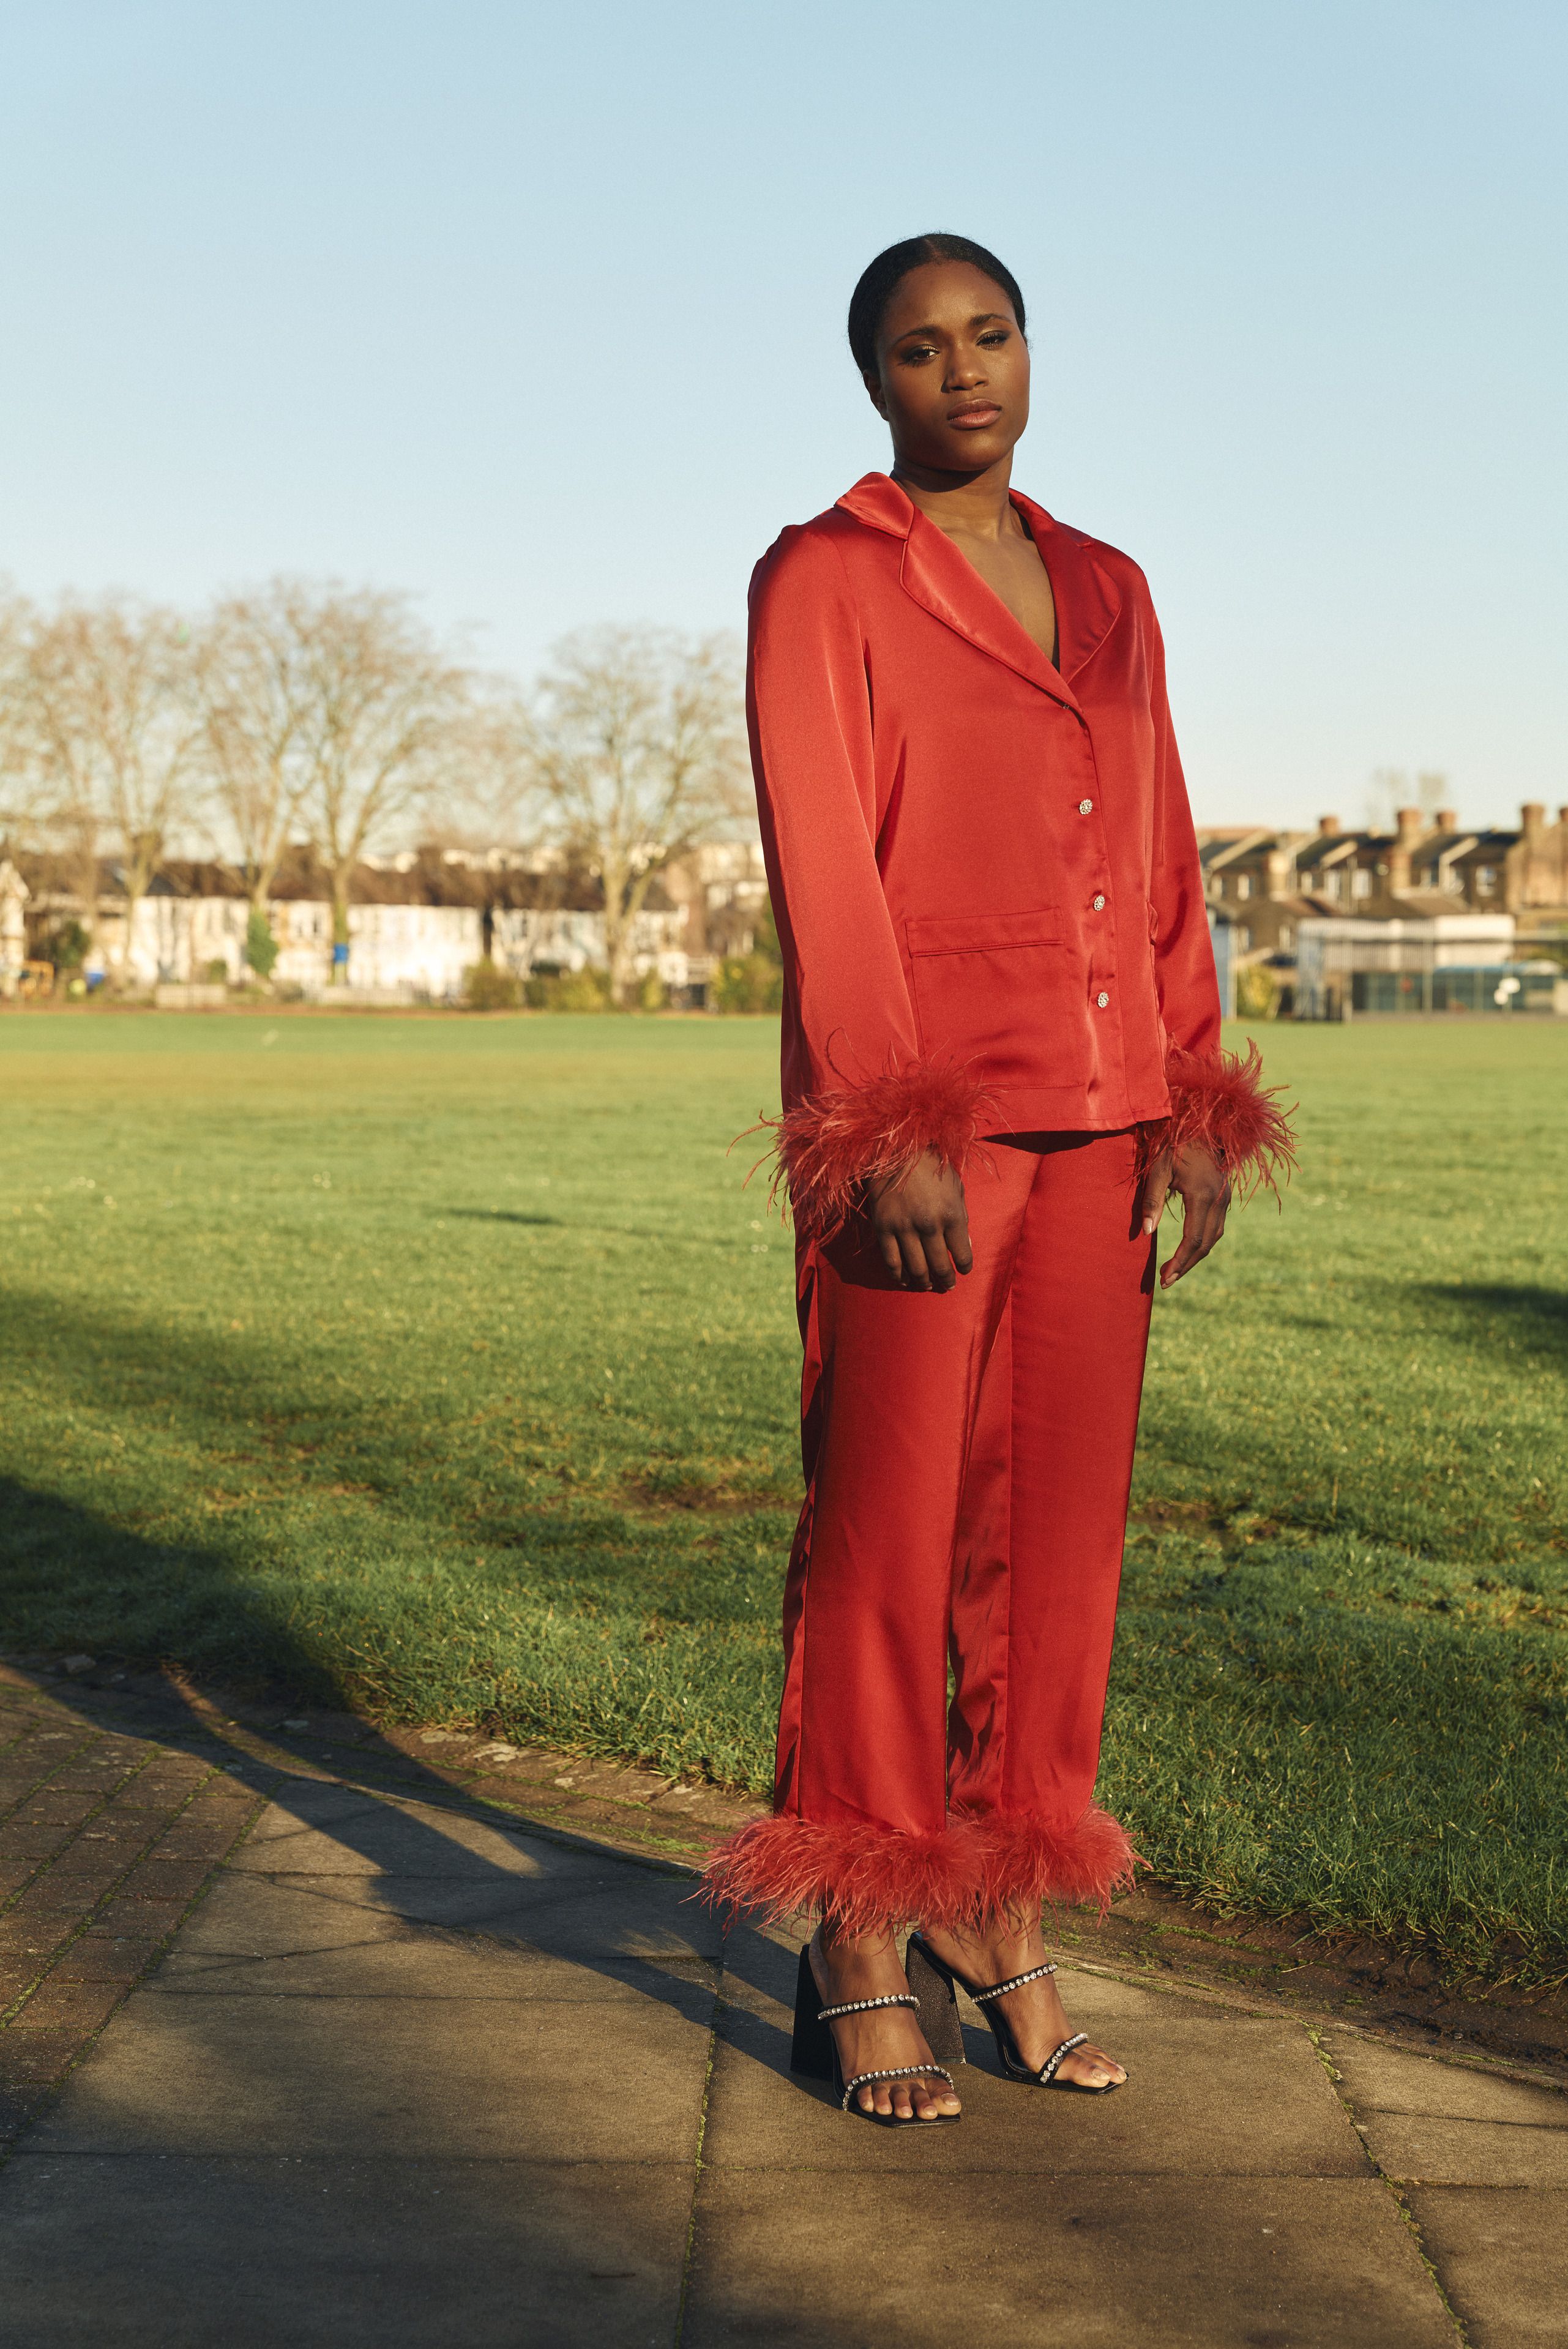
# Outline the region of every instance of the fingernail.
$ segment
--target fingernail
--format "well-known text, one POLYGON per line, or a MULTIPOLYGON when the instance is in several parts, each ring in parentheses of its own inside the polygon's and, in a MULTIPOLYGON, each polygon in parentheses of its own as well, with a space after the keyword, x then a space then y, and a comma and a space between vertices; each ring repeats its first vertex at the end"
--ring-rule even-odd
POLYGON ((1156 1228, 1154 1221, 1151 1217, 1145 1217, 1142 1228, 1145 1237, 1152 1237, 1156 1228))

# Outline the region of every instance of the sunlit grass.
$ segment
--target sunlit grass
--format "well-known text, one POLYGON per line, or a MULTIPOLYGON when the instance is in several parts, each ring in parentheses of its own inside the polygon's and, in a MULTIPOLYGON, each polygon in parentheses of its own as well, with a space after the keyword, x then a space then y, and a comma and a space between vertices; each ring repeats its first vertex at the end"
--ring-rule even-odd
MULTIPOLYGON (((0 1586, 10 1647, 160 1657, 346 1691, 387 1717, 469 1720, 762 1787, 769 1777, 779 1583, 799 1489, 790 1248, 729 1140, 775 1098, 776 1026, 761 1021, 18 1013, 0 1019, 0 1234, 5 1244, 0 1366, 0 1586)), ((1568 1552, 1563 1504, 1568 1285, 1560 1206, 1568 1129, 1568 1031, 1525 1022, 1267 1031, 1269 1071, 1301 1099, 1302 1171, 1284 1210, 1248 1208, 1217 1257, 1158 1309, 1102 1787, 1166 1878, 1219 1899, 1427 1940, 1454 1962, 1549 1975, 1568 1968, 1568 1917, 1554 1860, 1568 1841, 1568 1552)))

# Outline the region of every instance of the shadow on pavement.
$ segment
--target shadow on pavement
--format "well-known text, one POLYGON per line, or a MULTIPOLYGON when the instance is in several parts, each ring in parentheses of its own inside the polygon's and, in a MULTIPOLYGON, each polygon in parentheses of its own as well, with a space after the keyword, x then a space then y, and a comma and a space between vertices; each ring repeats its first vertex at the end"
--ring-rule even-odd
POLYGON ((85 2338, 134 2349, 284 2344, 666 2343, 677 2338, 707 2079, 723 2018, 721 1968, 738 1980, 746 2050, 769 2072, 788 2072, 788 2030, 767 2022, 771 1999, 789 2000, 794 1953, 745 1930, 727 1935, 693 1899, 690 1871, 521 1821, 464 1795, 366 1725, 336 1715, 284 1733, 276 1706, 214 1705, 196 1691, 142 1680, 134 1691, 49 1679, 43 1689, 88 1724, 211 1761, 269 1804, 152 1971, 0 2175, 0 2260, 14 2276, 6 2333, 16 2349, 62 2349, 85 2338))

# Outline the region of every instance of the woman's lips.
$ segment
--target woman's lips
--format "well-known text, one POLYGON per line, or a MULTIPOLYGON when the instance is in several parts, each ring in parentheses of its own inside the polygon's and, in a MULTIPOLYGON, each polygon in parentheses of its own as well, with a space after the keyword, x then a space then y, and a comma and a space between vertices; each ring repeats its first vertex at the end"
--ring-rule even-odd
POLYGON ((1002 412, 997 403, 979 402, 951 412, 947 419, 948 423, 956 429, 977 429, 985 428, 996 420, 1002 412))

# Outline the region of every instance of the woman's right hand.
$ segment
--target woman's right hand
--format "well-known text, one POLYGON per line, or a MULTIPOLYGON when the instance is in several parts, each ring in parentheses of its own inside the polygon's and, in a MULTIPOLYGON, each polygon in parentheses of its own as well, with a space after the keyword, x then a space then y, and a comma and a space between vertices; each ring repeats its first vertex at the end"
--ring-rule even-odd
POLYGON ((867 1206, 883 1263, 905 1289, 941 1293, 951 1291, 959 1274, 968 1275, 973 1262, 963 1185, 955 1170, 928 1150, 905 1173, 876 1178, 867 1184, 867 1206))

